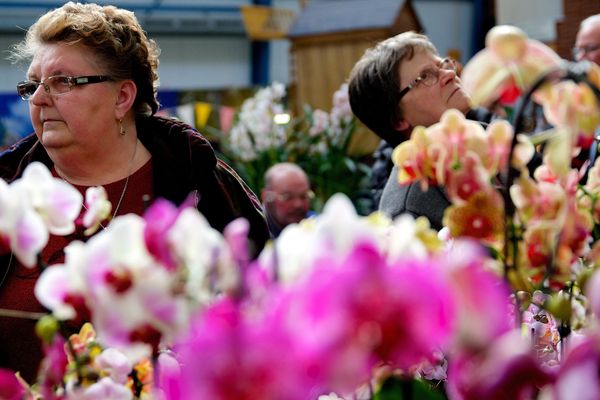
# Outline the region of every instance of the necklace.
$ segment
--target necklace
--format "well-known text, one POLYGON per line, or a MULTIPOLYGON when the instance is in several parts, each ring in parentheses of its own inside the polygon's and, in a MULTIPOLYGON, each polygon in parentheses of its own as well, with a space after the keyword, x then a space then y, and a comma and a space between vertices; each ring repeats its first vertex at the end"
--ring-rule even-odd
POLYGON ((11 250, 10 256, 5 273, 4 274, 1 281, 0 282, 0 286, 1 288, 8 275, 12 263, 13 255, 12 251, 11 250))
MULTIPOLYGON (((128 187, 128 183, 133 170, 133 165, 137 150, 139 139, 135 144, 134 150, 129 164, 128 170, 123 189, 121 192, 119 199, 113 213, 111 220, 115 218, 117 214, 123 200, 128 187)), ((85 199, 82 205, 86 212, 88 209, 86 205, 85 204, 85 199)), ((106 229, 106 226, 100 222, 99 224, 102 229, 106 229)), ((65 182, 70 183, 62 177, 61 177, 65 182)))

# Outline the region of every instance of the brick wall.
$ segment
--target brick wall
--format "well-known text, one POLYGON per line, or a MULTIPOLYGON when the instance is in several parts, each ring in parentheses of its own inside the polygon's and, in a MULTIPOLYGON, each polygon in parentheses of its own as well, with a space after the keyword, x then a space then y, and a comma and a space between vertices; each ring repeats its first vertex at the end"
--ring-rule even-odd
POLYGON ((600 13, 600 0, 563 0, 564 20, 557 22, 557 40, 554 47, 560 56, 567 59, 572 59, 571 50, 574 44, 579 25, 582 20, 591 15, 600 13))

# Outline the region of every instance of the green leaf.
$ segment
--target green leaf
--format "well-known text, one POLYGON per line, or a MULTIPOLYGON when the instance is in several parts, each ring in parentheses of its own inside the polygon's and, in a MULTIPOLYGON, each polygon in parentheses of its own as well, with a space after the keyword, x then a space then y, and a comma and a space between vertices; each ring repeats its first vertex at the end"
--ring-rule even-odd
POLYGON ((394 377, 389 377, 383 384, 380 390, 374 394, 373 400, 444 400, 447 398, 436 389, 431 387, 429 384, 421 380, 415 380, 401 379, 394 377))

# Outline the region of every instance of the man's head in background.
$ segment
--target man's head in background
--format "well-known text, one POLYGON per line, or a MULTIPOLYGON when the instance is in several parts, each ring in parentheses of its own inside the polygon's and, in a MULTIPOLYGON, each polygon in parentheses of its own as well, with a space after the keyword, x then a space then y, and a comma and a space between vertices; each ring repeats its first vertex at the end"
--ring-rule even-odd
POLYGON ((314 195, 311 190, 309 180, 305 172, 298 165, 291 163, 279 163, 270 167, 265 174, 265 186, 261 192, 261 199, 264 205, 270 227, 273 221, 280 230, 293 223, 297 223, 306 218, 311 206, 311 201, 314 195))
POLYGON ((584 60, 585 59, 600 65, 600 13, 586 18, 581 23, 576 38, 575 46, 573 49, 573 56, 576 61, 584 60))

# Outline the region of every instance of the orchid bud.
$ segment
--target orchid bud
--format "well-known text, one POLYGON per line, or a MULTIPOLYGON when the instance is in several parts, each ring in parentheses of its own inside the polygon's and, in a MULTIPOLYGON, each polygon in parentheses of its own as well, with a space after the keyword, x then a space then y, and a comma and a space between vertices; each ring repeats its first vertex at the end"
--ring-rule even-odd
POLYGON ((59 324, 57 320, 53 316, 49 315, 45 315, 37 321, 35 327, 35 331, 37 335, 43 342, 48 344, 52 343, 54 336, 59 329, 59 324))

